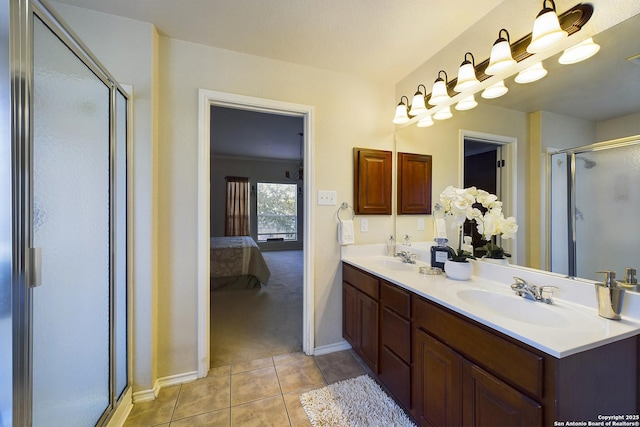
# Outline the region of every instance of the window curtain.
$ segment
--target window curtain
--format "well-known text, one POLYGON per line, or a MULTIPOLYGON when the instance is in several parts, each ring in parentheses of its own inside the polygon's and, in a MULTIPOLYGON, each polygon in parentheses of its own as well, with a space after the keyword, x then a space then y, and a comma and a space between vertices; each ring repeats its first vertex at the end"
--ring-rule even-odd
POLYGON ((243 177, 229 177, 226 178, 226 203, 225 226, 225 236, 245 236, 249 235, 249 178, 243 177))

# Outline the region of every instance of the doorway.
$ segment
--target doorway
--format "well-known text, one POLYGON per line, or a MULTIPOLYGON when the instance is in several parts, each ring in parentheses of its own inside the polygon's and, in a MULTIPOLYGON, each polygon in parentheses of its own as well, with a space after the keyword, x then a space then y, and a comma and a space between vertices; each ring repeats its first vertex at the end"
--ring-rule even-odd
POLYGON ((302 157, 305 178, 302 185, 303 209, 303 225, 302 229, 303 249, 303 286, 302 349, 306 354, 313 355, 314 341, 313 318, 313 235, 312 231, 313 217, 313 209, 311 192, 313 177, 313 127, 313 107, 304 105, 232 94, 201 89, 199 95, 199 137, 198 190, 198 367, 198 377, 205 377, 210 367, 210 293, 210 240, 210 178, 211 164, 210 157, 211 147, 210 140, 211 106, 217 106, 282 115, 300 117, 303 121, 302 157))
POLYGON ((304 201, 303 117, 219 106, 211 106, 211 119, 210 205, 212 245, 216 247, 211 256, 211 368, 224 365, 302 351, 303 271, 303 223, 304 201), (239 249, 224 247, 235 246, 241 242, 252 245, 239 256, 239 249), (235 227, 229 225, 245 215, 248 220, 235 227), (246 186, 246 191, 235 191, 246 186))
MULTIPOLYGON (((461 131, 461 149, 463 156, 461 168, 462 172, 461 181, 464 188, 474 186, 496 195, 503 204, 503 211, 510 216, 516 216, 516 167, 515 160, 516 138, 469 131, 461 131)), ((467 220, 464 225, 464 236, 471 236, 471 243, 475 250, 485 244, 476 228, 475 223, 467 220)), ((515 264, 516 256, 514 252, 515 246, 512 239, 507 239, 497 243, 513 255, 511 259, 515 264)), ((482 252, 475 254, 482 256, 482 252)))

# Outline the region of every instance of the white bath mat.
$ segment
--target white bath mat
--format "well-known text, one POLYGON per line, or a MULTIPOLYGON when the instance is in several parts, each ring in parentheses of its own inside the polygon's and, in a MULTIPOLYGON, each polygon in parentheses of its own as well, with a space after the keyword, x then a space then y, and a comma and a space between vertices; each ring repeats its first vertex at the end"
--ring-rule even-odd
POLYGON ((338 382, 300 395, 300 401, 314 427, 416 427, 413 423, 391 397, 387 395, 373 379, 366 375, 338 382))

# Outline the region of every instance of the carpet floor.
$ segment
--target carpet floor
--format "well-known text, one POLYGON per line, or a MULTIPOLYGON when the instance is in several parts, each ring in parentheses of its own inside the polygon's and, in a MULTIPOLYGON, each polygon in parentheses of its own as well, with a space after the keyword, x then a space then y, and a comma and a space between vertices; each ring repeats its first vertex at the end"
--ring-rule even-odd
POLYGON ((262 253, 271 273, 268 285, 259 288, 246 290, 224 290, 211 292, 211 345, 210 352, 212 368, 282 354, 298 352, 302 350, 303 274, 303 251, 274 251, 262 253))
POLYGON ((338 382, 300 395, 300 401, 313 427, 415 427, 415 425, 395 402, 392 398, 388 396, 372 378, 366 375, 338 382))

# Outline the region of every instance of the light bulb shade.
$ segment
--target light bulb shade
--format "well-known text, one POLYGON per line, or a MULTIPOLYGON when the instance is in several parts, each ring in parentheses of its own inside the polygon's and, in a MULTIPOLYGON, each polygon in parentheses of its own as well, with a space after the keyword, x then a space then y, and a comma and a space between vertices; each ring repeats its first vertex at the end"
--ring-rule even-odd
POLYGON ((504 29, 499 32, 499 37, 494 44, 491 51, 489 64, 485 70, 485 74, 490 75, 494 75, 518 63, 513 59, 510 45, 508 32, 504 29), (505 39, 500 35, 504 31, 508 37, 505 39))
POLYGON ((448 119, 452 117, 452 114, 449 106, 446 107, 438 111, 433 115, 433 119, 438 120, 444 120, 448 119))
POLYGON ((546 76, 547 70, 543 66, 541 62, 539 62, 530 67, 519 72, 519 73, 515 78, 516 83, 524 84, 536 81, 541 79, 546 76))
POLYGON ((475 99, 474 95, 470 95, 470 96, 463 99, 456 104, 455 109, 460 111, 464 111, 469 110, 476 107, 478 104, 475 100, 475 99))
POLYGON ((493 99, 502 96, 508 92, 508 88, 504 85, 504 81, 502 80, 493 85, 488 87, 482 92, 481 96, 486 99, 493 99))
POLYGON ((543 10, 538 15, 534 23, 532 34, 532 39, 526 50, 530 53, 538 53, 545 50, 563 40, 568 36, 567 32, 561 29, 555 9, 555 4, 551 1, 553 8, 548 8, 543 6, 543 10))
POLYGON ((596 54, 600 50, 600 46, 594 42, 592 38, 589 38, 565 50, 558 60, 560 64, 573 64, 587 59, 596 54))
POLYGON ((431 92, 431 96, 428 102, 431 105, 438 105, 449 100, 450 98, 448 94, 446 78, 446 73, 442 70, 438 72, 438 77, 435 81, 431 92), (445 81, 440 77, 440 73, 443 73, 445 76, 445 81))
POLYGON ((453 90, 460 92, 464 91, 473 87, 480 83, 476 76, 475 69, 472 63, 465 61, 460 67, 458 73, 457 83, 453 90))
POLYGON ((418 122, 417 126, 420 127, 429 127, 433 125, 434 123, 430 115, 428 115, 426 116, 420 120, 418 122))
POLYGON ((402 124, 406 123, 410 121, 410 119, 408 116, 407 106, 401 101, 397 106, 395 116, 393 120, 394 125, 395 124, 402 124))
POLYGON ((425 101, 425 97, 423 93, 419 91, 417 91, 414 96, 411 104, 411 108, 409 112, 410 115, 415 116, 423 114, 427 112, 425 101))

